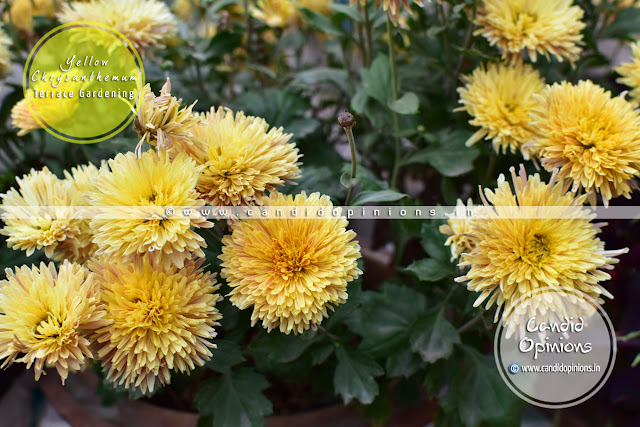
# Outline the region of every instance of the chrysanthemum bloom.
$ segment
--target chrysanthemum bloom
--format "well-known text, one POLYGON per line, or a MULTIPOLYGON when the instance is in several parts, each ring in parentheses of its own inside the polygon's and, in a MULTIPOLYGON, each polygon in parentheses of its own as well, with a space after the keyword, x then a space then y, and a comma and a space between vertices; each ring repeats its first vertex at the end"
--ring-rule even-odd
POLYGON ((55 264, 16 268, 15 272, 6 268, 7 279, 0 282, 0 359, 6 359, 1 367, 9 366, 14 362, 26 363, 28 368, 34 366, 36 380, 39 379, 45 368, 55 367, 64 383, 69 372, 79 371, 87 358, 95 358, 90 349, 89 335, 95 330, 105 326, 110 322, 104 318, 106 313, 100 305, 100 288, 89 271, 79 265, 65 261, 56 272, 55 264))
POLYGON ((561 62, 565 59, 573 64, 579 57, 582 50, 582 37, 581 32, 586 26, 581 20, 585 12, 578 6, 572 5, 573 0, 484 0, 475 22, 480 28, 473 33, 477 35, 482 35, 493 45, 497 45, 502 51, 503 59, 517 56, 526 51, 533 62, 536 62, 538 53, 545 56, 548 60, 552 56, 561 62))
POLYGON ((445 243, 446 246, 450 246, 452 256, 451 257, 452 262, 460 257, 461 254, 471 252, 474 248, 474 240, 472 236, 468 234, 470 230, 470 218, 468 218, 469 210, 474 207, 472 200, 468 199, 466 207, 462 200, 458 199, 455 215, 462 218, 451 217, 446 224, 440 226, 440 232, 449 236, 445 243))
POLYGON ((86 3, 80 3, 76 2, 69 4, 65 2, 57 15, 58 20, 64 24, 77 21, 90 21, 107 25, 122 33, 142 54, 152 49, 164 47, 177 33, 177 20, 164 2, 157 0, 93 0, 86 3))
POLYGON ((193 104, 185 108, 181 108, 182 100, 171 95, 171 85, 169 77, 161 89, 160 96, 155 96, 148 83, 144 88, 138 107, 138 114, 134 121, 134 128, 141 139, 140 142, 145 141, 150 145, 159 149, 169 149, 175 146, 182 145, 184 150, 188 150, 188 145, 192 145, 195 141, 193 132, 193 128, 200 123, 200 118, 192 112, 193 104))
MULTIPOLYGON (((360 258, 359 245, 353 240, 355 233, 346 229, 348 222, 344 217, 326 217, 322 218, 278 219, 254 219, 241 221, 234 224, 230 235, 224 236, 222 254, 218 257, 223 261, 221 275, 233 289, 229 294, 231 302, 240 309, 253 307, 252 326, 259 321, 269 331, 278 327, 284 333, 301 333, 310 327, 315 329, 327 315, 327 310, 347 301, 347 283, 357 278, 362 272, 358 269, 356 260, 360 258)), ((328 197, 315 192, 308 197, 304 192, 294 197, 274 192, 262 201, 262 206, 270 208, 281 206, 298 207, 298 214, 302 215, 307 207, 317 215, 317 209, 324 208, 323 214, 330 212, 333 207, 328 197)))
POLYGON ((284 28, 296 21, 299 13, 293 1, 289 0, 259 0, 257 3, 257 7, 252 9, 252 16, 264 22, 268 26, 272 28, 284 28))
MULTIPOLYGON (((593 189, 601 194, 605 204, 612 198, 621 195, 629 198, 632 190, 632 177, 640 175, 640 113, 634 109, 634 104, 628 102, 621 97, 612 98, 610 93, 590 81, 582 81, 575 85, 565 82, 548 87, 542 96, 536 95, 539 105, 531 110, 532 127, 536 129, 537 138, 532 148, 540 150, 541 162, 547 170, 560 168, 559 179, 567 177, 573 180, 576 189, 581 186, 588 191, 593 189)), ((595 192, 591 202, 595 203, 595 192)))
POLYGON ((217 111, 212 108, 203 118, 202 124, 194 128, 194 135, 203 142, 198 145, 198 152, 193 155, 198 164, 204 166, 198 182, 197 189, 204 200, 215 206, 237 206, 251 204, 254 200, 288 181, 299 178, 300 174, 298 159, 301 157, 294 143, 288 143, 292 135, 283 133, 283 128, 271 129, 264 119, 244 115, 243 111, 235 114, 227 108, 220 107, 217 111))
POLYGON ((23 136, 34 130, 42 129, 42 125, 36 121, 29 108, 26 99, 22 99, 14 105, 11 111, 12 126, 18 129, 18 136, 23 136))
MULTIPOLYGON (((92 242, 93 234, 90 226, 91 220, 88 210, 82 213, 82 221, 79 227, 81 232, 72 239, 67 239, 59 244, 56 249, 56 253, 61 258, 83 264, 94 255, 98 247, 92 242)), ((64 171, 65 179, 70 185, 69 189, 71 197, 71 202, 72 206, 83 207, 89 207, 88 194, 94 190, 94 183, 99 173, 99 169, 94 165, 90 163, 72 168, 71 173, 64 171)))
POLYGON ((62 5, 64 0, 12 0, 7 14, 4 21, 10 21, 15 28, 26 33, 33 33, 34 27, 34 16, 44 16, 49 18, 53 18, 57 9, 62 5))
POLYGON ((156 382, 161 385, 170 383, 170 370, 188 372, 198 366, 202 366, 211 356, 210 348, 217 347, 208 340, 216 336, 214 329, 221 317, 215 304, 223 298, 216 293, 219 287, 214 276, 200 268, 204 260, 188 261, 181 269, 175 266, 165 267, 154 262, 152 253, 148 259, 139 258, 130 264, 91 260, 89 265, 102 289, 101 297, 106 311, 106 317, 111 323, 96 331, 92 338, 109 381, 127 388, 140 388, 143 393, 154 391, 156 382))
POLYGON ((181 268, 192 252, 199 257, 205 257, 201 247, 206 247, 205 240, 190 227, 209 228, 213 225, 200 215, 182 216, 181 207, 193 208, 204 205, 195 188, 201 168, 197 167, 194 161, 182 153, 171 160, 166 152, 157 153, 151 150, 146 152, 138 159, 134 153, 119 154, 101 169, 99 179, 94 181, 95 191, 88 194, 91 206, 99 208, 91 222, 91 228, 94 235, 93 242, 99 246, 96 255, 106 255, 120 263, 132 261, 136 257, 152 251, 166 266, 175 265, 181 268), (165 207, 174 207, 178 214, 170 217, 165 216, 165 207))
POLYGON ((27 255, 31 255, 35 250, 43 248, 47 257, 59 260, 62 256, 56 253, 59 245, 68 239, 73 240, 80 236, 82 220, 67 208, 72 205, 72 200, 70 183, 62 181, 52 174, 48 168, 44 167, 41 171, 31 170, 30 174, 17 179, 18 189, 12 188, 5 194, 0 195, 3 200, 2 206, 5 210, 2 220, 6 223, 0 234, 7 236, 7 246, 19 250, 25 250, 27 255))
POLYGON ((616 68, 617 73, 623 76, 616 81, 631 88, 630 94, 636 103, 640 104, 640 42, 634 42, 631 46, 633 56, 631 62, 625 63, 616 68))
MULTIPOLYGON (((617 261, 615 257, 628 251, 627 249, 608 251, 604 250, 604 243, 597 236, 604 223, 594 224, 581 208, 587 196, 567 191, 569 186, 557 180, 558 174, 554 173, 549 184, 541 182, 539 174, 527 177, 525 169, 521 164, 520 176, 516 176, 515 169, 511 169, 514 190, 501 174, 498 180, 498 187, 494 192, 485 188, 483 199, 485 206, 494 206, 497 212, 487 209, 481 217, 476 216, 469 222, 470 228, 468 234, 473 236, 474 250, 461 255, 460 267, 470 267, 466 274, 456 279, 457 282, 466 282, 469 290, 481 293, 473 306, 478 306, 488 298, 487 308, 497 303, 496 321, 502 307, 506 316, 512 314, 512 304, 528 292, 547 287, 575 289, 601 302, 600 296, 613 297, 600 283, 611 278, 605 270, 610 270, 617 261)), ((547 307, 553 311, 562 307, 547 307)), ((508 324, 510 319, 502 318, 508 324)))
POLYGON ((541 93, 545 88, 545 83, 539 72, 521 61, 517 61, 513 64, 489 64, 486 68, 481 66, 474 70, 472 74, 462 78, 467 86, 459 88, 460 102, 463 106, 458 109, 466 112, 474 118, 468 122, 472 125, 480 128, 467 142, 468 147, 485 137, 491 139, 496 152, 503 152, 520 150, 523 156, 527 161, 530 157, 535 157, 536 153, 521 146, 533 140, 533 130, 530 124, 529 112, 537 103, 532 94, 541 93))
POLYGON ((11 63, 12 55, 9 49, 11 45, 11 40, 4 31, 0 27, 0 77, 3 77, 11 71, 11 63))

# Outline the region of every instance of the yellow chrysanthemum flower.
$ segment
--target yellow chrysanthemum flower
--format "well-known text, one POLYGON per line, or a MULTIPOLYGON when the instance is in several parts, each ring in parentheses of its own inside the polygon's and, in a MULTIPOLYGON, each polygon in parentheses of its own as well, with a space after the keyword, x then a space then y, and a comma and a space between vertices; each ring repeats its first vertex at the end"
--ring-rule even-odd
POLYGON ((188 145, 192 145, 195 141, 193 132, 193 128, 200 123, 200 118, 191 111, 196 102, 185 108, 181 108, 182 100, 171 95, 171 84, 168 77, 166 82, 161 89, 160 96, 155 96, 148 83, 144 88, 138 109, 138 114, 134 121, 134 128, 141 139, 140 142, 145 141, 150 145, 159 149, 169 149, 175 146, 181 145, 183 149, 188 151, 188 145))
POLYGON ((298 20, 299 12, 292 0, 258 0, 257 7, 251 9, 251 13, 253 17, 262 21, 268 26, 272 28, 284 28, 298 20))
POLYGON ((5 21, 9 21, 16 29, 28 33, 33 33, 34 27, 33 17, 38 16, 44 16, 51 19, 54 18, 56 10, 62 6, 64 0, 11 0, 8 12, 5 17, 5 21))
POLYGON ((287 143, 292 135, 283 133, 283 128, 271 129, 264 119, 244 115, 243 111, 235 114, 227 108, 220 107, 217 111, 212 108, 209 113, 203 115, 202 124, 194 128, 194 135, 202 141, 196 153, 192 154, 198 164, 204 166, 198 181, 197 189, 204 200, 215 206, 238 206, 251 204, 254 200, 288 181, 299 178, 300 174, 298 159, 301 157, 294 143, 287 143))
POLYGON ((477 35, 482 35, 493 45, 497 45, 502 51, 503 59, 517 56, 526 51, 533 62, 536 62, 538 53, 545 56, 549 60, 551 55, 561 62, 565 59, 573 64, 578 58, 582 50, 582 38, 581 31, 586 27, 582 20, 584 13, 581 8, 572 4, 573 0, 484 0, 475 22, 480 28, 473 33, 477 35))
MULTIPOLYGON (((539 174, 527 177, 525 169, 521 164, 520 176, 516 176, 515 169, 511 168, 514 190, 501 174, 498 180, 498 187, 494 192, 485 188, 483 199, 485 205, 495 207, 496 211, 487 208, 481 217, 476 217, 469 222, 470 230, 468 234, 473 236, 474 250, 461 255, 460 267, 470 267, 466 274, 456 279, 457 282, 466 282, 469 290, 481 293, 473 306, 478 306, 488 298, 487 309, 495 303, 500 307, 496 313, 496 321, 502 307, 505 315, 510 316, 513 310, 512 304, 527 293, 546 287, 575 289, 601 302, 600 296, 613 297, 600 283, 611 278, 605 270, 612 269, 618 255, 626 253, 627 249, 606 252, 603 243, 597 236, 604 223, 592 224, 588 215, 578 212, 587 195, 578 196, 553 175, 549 184, 541 182, 539 174), (536 211, 539 215, 533 215, 525 207, 551 207, 547 216, 543 210, 536 211), (559 211, 566 211, 567 215, 559 215, 559 211)), ((562 307, 546 307, 553 311, 562 307)), ((509 324, 509 318, 504 318, 505 324, 509 324)))
MULTIPOLYGON (((218 257, 223 261, 221 275, 233 289, 229 294, 231 302, 242 310, 253 306, 252 326, 259 321, 270 331, 275 327, 286 333, 301 333, 310 327, 315 329, 327 315, 327 310, 347 301, 347 283, 357 278, 362 272, 358 269, 356 260, 360 258, 359 245, 354 239, 355 233, 346 229, 349 222, 343 217, 309 219, 254 219, 241 221, 234 224, 230 235, 224 236, 222 254, 218 257)), ((297 206, 301 209, 323 207, 325 211, 331 211, 333 207, 328 197, 315 192, 307 197, 304 192, 294 197, 274 192, 262 201, 262 206, 297 206)))
POLYGON ((153 49, 163 47, 177 35, 177 20, 164 2, 157 0, 94 0, 84 3, 73 2, 69 4, 65 2, 56 17, 62 24, 77 21, 90 21, 107 25, 122 33, 142 54, 153 49))
POLYGON ((18 136, 23 136, 34 130, 42 129, 42 125, 36 121, 29 108, 26 99, 22 99, 12 107, 11 114, 12 126, 18 129, 18 136))
MULTIPOLYGON (((79 228, 79 234, 73 239, 66 239, 57 246, 56 251, 60 258, 83 264, 94 255, 98 247, 92 242, 93 234, 90 227, 91 219, 87 217, 88 212, 82 212, 83 218, 79 228)), ((89 207, 88 194, 94 190, 94 180, 98 177, 99 169, 94 165, 91 163, 72 168, 70 173, 64 170, 65 180, 70 183, 69 189, 71 197, 71 205, 81 207, 89 207)))
POLYGON ((622 76, 616 81, 631 88, 630 94, 636 103, 640 103, 640 42, 631 43, 632 56, 633 55, 631 62, 625 63, 616 68, 616 72, 622 76))
POLYGON ((82 220, 66 207, 72 206, 71 184, 59 179, 45 166, 40 172, 32 169, 30 174, 17 179, 18 189, 12 188, 5 194, 0 195, 3 200, 2 207, 6 210, 3 214, 4 228, 0 230, 0 234, 7 236, 7 246, 19 250, 25 250, 27 255, 31 255, 36 249, 44 248, 46 256, 55 260, 60 260, 62 256, 57 247, 68 239, 72 241, 80 237, 82 220))
POLYGON ((151 150, 138 159, 133 153, 120 154, 108 161, 108 166, 101 169, 99 179, 94 181, 95 191, 88 194, 91 206, 100 208, 91 221, 91 228, 94 235, 93 242, 99 247, 95 255, 105 255, 120 262, 128 262, 151 251, 167 267, 174 265, 181 267, 192 253, 199 257, 205 257, 201 247, 206 247, 205 240, 190 227, 207 228, 214 226, 200 215, 183 216, 177 215, 170 217, 165 216, 165 207, 187 207, 192 208, 205 205, 199 198, 195 188, 201 168, 197 167, 194 161, 182 153, 171 160, 165 152, 157 153, 151 150))
POLYGON ((11 63, 12 55, 9 49, 12 43, 11 40, 4 31, 0 27, 0 77, 3 77, 8 74, 11 70, 11 63))
POLYGON ((533 130, 530 124, 529 112, 538 104, 532 94, 541 93, 545 88, 545 83, 538 71, 533 69, 530 65, 518 61, 513 64, 489 64, 486 68, 481 66, 474 70, 470 76, 462 76, 466 86, 458 89, 460 97, 460 103, 464 105, 458 109, 466 112, 474 118, 468 122, 472 125, 480 128, 467 142, 468 147, 485 137, 491 139, 496 152, 506 152, 508 148, 513 153, 520 150, 524 158, 528 159, 536 154, 529 149, 523 148, 523 144, 533 141, 533 130))
POLYGON ((221 317, 215 304, 223 298, 216 293, 219 287, 214 276, 200 268, 204 260, 188 261, 181 269, 175 266, 165 267, 154 262, 152 256, 148 259, 139 258, 130 264, 90 260, 89 265, 102 289, 101 298, 106 311, 106 317, 111 323, 96 331, 92 339, 109 381, 127 388, 140 388, 143 393, 154 391, 156 381, 161 385, 170 383, 170 370, 186 372, 204 364, 211 356, 210 348, 217 347, 208 340, 216 336, 214 329, 221 317))
POLYGON ((0 283, 0 359, 6 359, 1 367, 9 366, 14 362, 26 363, 28 368, 34 366, 36 380, 39 379, 45 368, 55 367, 64 383, 69 372, 79 371, 85 362, 85 358, 95 358, 90 349, 89 337, 94 330, 106 326, 110 321, 104 318, 106 313, 100 305, 100 288, 94 279, 92 274, 79 265, 65 261, 56 272, 55 264, 16 268, 14 273, 11 269, 5 270, 8 278, 0 283))
POLYGON ((472 199, 468 199, 466 207, 462 200, 458 199, 456 209, 456 216, 462 216, 463 218, 450 218, 446 224, 440 226, 440 232, 449 236, 445 243, 446 246, 450 246, 452 256, 451 257, 452 262, 460 257, 461 254, 471 252, 475 246, 473 238, 470 234, 470 218, 464 218, 473 207, 472 199))
POLYGON ((567 177, 574 181, 576 188, 581 186, 588 191, 593 189, 602 195, 605 205, 612 198, 621 195, 629 198, 632 190, 632 177, 640 175, 640 113, 634 109, 634 104, 628 102, 621 97, 612 98, 610 93, 590 81, 582 81, 575 85, 565 82, 548 87, 543 96, 536 96, 540 104, 531 112, 532 124, 538 134, 533 148, 540 150, 541 162, 547 170, 560 169, 560 179, 567 177))

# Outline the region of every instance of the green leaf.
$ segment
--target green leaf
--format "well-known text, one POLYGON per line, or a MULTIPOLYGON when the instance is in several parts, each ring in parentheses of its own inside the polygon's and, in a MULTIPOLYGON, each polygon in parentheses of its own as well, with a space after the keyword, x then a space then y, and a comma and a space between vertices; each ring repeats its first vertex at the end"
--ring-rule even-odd
POLYGON ((438 134, 438 139, 437 146, 432 146, 419 151, 413 154, 402 163, 407 164, 428 164, 435 168, 438 172, 447 177, 453 177, 465 174, 473 170, 473 163, 479 155, 479 149, 474 146, 468 147, 464 144, 471 134, 467 131, 463 130, 456 130, 451 132, 446 130, 438 134))
POLYGON ((364 337, 359 347, 362 351, 375 357, 387 356, 399 348, 408 347, 409 332, 411 325, 420 315, 426 311, 426 299, 422 294, 401 283, 388 282, 383 284, 380 292, 369 291, 364 294, 364 302, 358 311, 354 312, 347 323, 351 330, 364 337))
POLYGON ((219 58, 226 54, 230 53, 242 44, 244 34, 240 32, 232 32, 224 31, 216 34, 211 40, 208 47, 207 54, 212 58, 219 58))
POLYGON ((385 365, 387 377, 403 377, 407 378, 420 370, 423 363, 421 359, 416 353, 412 352, 410 348, 404 347, 395 352, 386 358, 386 365, 385 365))
POLYGON ((367 95, 375 99, 386 107, 393 98, 393 93, 391 83, 391 78, 390 63, 388 57, 379 54, 372 63, 370 69, 362 68, 361 71, 362 85, 367 95))
POLYGON ((262 335, 259 339, 250 344, 249 349, 256 358, 260 358, 262 362, 273 364, 281 364, 293 362, 301 356, 309 346, 313 344, 317 334, 315 331, 307 331, 301 335, 285 334, 275 330, 270 333, 262 335))
POLYGON ((463 346, 467 357, 464 364, 465 368, 456 379, 454 383, 454 398, 458 405, 459 414, 465 426, 477 426, 484 422, 490 425, 502 424, 519 425, 519 418, 523 403, 504 383, 497 370, 493 356, 482 355, 472 348, 463 346))
POLYGON ((299 8, 300 12, 302 15, 304 20, 314 29, 325 34, 334 36, 340 38, 344 36, 344 33, 335 25, 329 19, 322 15, 305 8, 299 8))
POLYGON ((213 427, 236 426, 247 426, 247 427, 264 425, 264 418, 273 412, 271 403, 261 392, 269 386, 265 376, 255 373, 251 368, 243 368, 239 370, 225 374, 220 377, 208 380, 203 383, 195 398, 194 403, 199 413, 203 415, 213 415, 213 427))
POLYGON ((445 245, 448 236, 441 233, 439 229, 440 225, 446 223, 443 221, 434 220, 423 223, 420 231, 421 237, 421 245, 430 257, 439 261, 443 264, 448 265, 453 269, 455 268, 451 264, 450 257, 451 255, 449 247, 445 245))
POLYGON ((331 3, 330 5, 332 9, 338 13, 342 14, 346 16, 356 22, 362 22, 363 20, 362 14, 358 12, 358 10, 354 7, 349 5, 336 3, 331 3))
POLYGON ((313 347, 310 351, 312 358, 312 365, 316 366, 324 363, 333 352, 334 350, 334 345, 328 342, 324 342, 317 345, 313 347))
POLYGON ((245 359, 239 346, 230 341, 223 340, 216 341, 217 348, 212 350, 212 355, 211 360, 206 363, 206 366, 210 369, 222 373, 226 373, 230 372, 232 367, 245 361, 245 359))
POLYGON ((325 67, 316 68, 300 72, 296 74, 292 83, 294 85, 301 86, 306 88, 310 86, 325 82, 331 82, 341 89, 345 93, 349 93, 349 80, 347 72, 345 70, 341 69, 325 67))
POLYGON ((455 272, 450 263, 445 264, 439 260, 431 258, 421 259, 414 262, 406 268, 406 270, 416 275, 420 281, 433 282, 441 280, 454 274, 455 272))
POLYGON ((375 361, 359 351, 347 351, 341 346, 336 349, 336 354, 338 362, 334 375, 334 386, 335 392, 341 396, 345 404, 351 402, 354 398, 364 404, 371 404, 380 391, 377 383, 375 377, 384 374, 383 370, 375 361))
POLYGON ((294 119, 287 125, 286 132, 293 134, 294 139, 299 139, 308 136, 317 130, 321 123, 317 119, 303 117, 303 118, 294 119))
POLYGON ((412 350, 420 354, 424 362, 433 363, 439 359, 450 357, 455 344, 460 344, 460 337, 455 327, 445 318, 443 309, 440 309, 423 316, 415 322, 411 329, 411 334, 410 338, 412 350))
POLYGON ((340 181, 343 186, 348 189, 349 189, 357 185, 358 181, 358 179, 356 178, 352 178, 350 172, 344 172, 341 176, 340 181))
POLYGON ((411 92, 405 94, 400 98, 396 100, 389 103, 389 108, 399 114, 406 115, 418 114, 419 100, 416 94, 411 92))
POLYGON ((362 191, 353 199, 351 204, 354 206, 360 206, 369 203, 392 202, 397 201, 407 196, 406 194, 401 193, 391 190, 383 190, 381 191, 362 191))
POLYGON ((615 20, 600 33, 600 38, 608 38, 631 39, 633 35, 640 32, 640 8, 630 7, 632 8, 625 8, 622 13, 618 13, 615 20))

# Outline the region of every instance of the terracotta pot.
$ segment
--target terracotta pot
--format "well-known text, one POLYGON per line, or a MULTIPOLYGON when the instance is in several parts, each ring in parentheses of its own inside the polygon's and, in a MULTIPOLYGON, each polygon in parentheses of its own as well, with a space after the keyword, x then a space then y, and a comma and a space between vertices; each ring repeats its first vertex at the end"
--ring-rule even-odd
MULTIPOLYGON (((91 370, 81 373, 70 375, 65 386, 61 385, 59 377, 53 374, 43 377, 38 383, 50 404, 55 408, 58 413, 74 427, 103 427, 152 425, 156 427, 196 427, 199 414, 161 407, 142 401, 121 401, 110 407, 103 407, 95 391, 99 379, 91 370)), ((281 415, 266 417, 266 427, 312 426, 317 427, 357 427, 369 425, 353 408, 339 404, 325 408, 291 415, 281 415)), ((422 402, 414 407, 395 413, 386 425, 392 427, 400 427, 423 426, 431 420, 437 406, 431 402, 422 402)))

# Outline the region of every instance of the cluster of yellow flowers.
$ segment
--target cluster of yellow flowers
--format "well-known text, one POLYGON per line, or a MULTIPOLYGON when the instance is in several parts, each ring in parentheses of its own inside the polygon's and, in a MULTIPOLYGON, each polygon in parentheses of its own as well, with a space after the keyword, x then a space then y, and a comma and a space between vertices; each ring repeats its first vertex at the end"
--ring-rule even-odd
MULTIPOLYGON (((0 283, 0 356, 5 366, 18 361, 34 367, 38 378, 46 367, 55 367, 64 381, 69 372, 81 369, 87 358, 99 360, 110 382, 147 391, 169 382, 172 369, 186 373, 209 360, 220 315, 215 305, 221 298, 215 275, 204 270, 206 242, 196 230, 214 226, 203 216, 166 216, 164 206, 198 207, 210 203, 220 206, 254 205, 321 206, 332 209, 329 198, 318 193, 284 196, 275 188, 300 176, 298 150, 281 128, 273 129, 262 119, 220 108, 205 114, 195 113, 170 94, 169 80, 157 97, 146 86, 134 127, 141 139, 136 151, 121 154, 97 167, 91 164, 75 168, 61 180, 45 168, 18 179, 18 187, 2 195, 7 245, 31 253, 42 248, 51 260, 64 262, 57 268, 53 263, 7 270, 7 279, 0 283), (65 207, 95 207, 92 218, 81 217, 65 207), (28 212, 39 207, 45 208, 45 216, 15 215, 6 212, 28 212), (151 148, 142 152, 145 141, 151 148)), ((253 307, 252 325, 259 320, 268 331, 278 327, 283 333, 301 333, 310 328, 315 329, 333 307, 347 300, 346 285, 362 273, 358 268, 359 246, 343 217, 325 219, 276 220, 254 219, 229 223, 230 233, 222 239, 222 276, 231 288, 230 301, 241 309, 253 307)))
MULTIPOLYGON (((452 218, 439 230, 449 236, 445 244, 451 247, 452 260, 459 259, 459 267, 466 271, 457 281, 466 282, 469 290, 481 292, 475 306, 488 299, 487 308, 497 303, 496 321, 503 306, 503 321, 514 326, 519 320, 509 318, 514 308, 512 304, 530 292, 548 286, 574 288, 597 300, 602 295, 612 297, 599 283, 610 279, 608 272, 626 250, 604 251, 604 243, 596 236, 604 224, 592 223, 589 216, 569 217, 565 219, 530 217, 501 207, 580 207, 587 201, 595 205, 599 194, 606 205, 617 196, 629 198, 634 186, 632 179, 640 176, 640 112, 636 103, 612 94, 587 79, 576 84, 564 82, 547 85, 538 71, 525 60, 536 62, 538 54, 561 61, 566 60, 573 64, 579 57, 582 45, 583 11, 570 0, 484 0, 475 22, 480 27, 474 34, 483 36, 502 50, 503 63, 483 65, 461 79, 465 85, 458 89, 462 106, 457 110, 466 111, 472 118, 469 123, 479 129, 467 142, 467 146, 485 138, 492 141, 495 152, 519 150, 525 160, 532 160, 554 174, 548 183, 542 182, 539 175, 527 176, 523 165, 518 176, 512 167, 513 190, 501 174, 496 191, 485 190, 480 195, 488 211, 479 218, 452 218)), ((632 45, 635 60, 616 69, 624 77, 619 81, 633 88, 632 95, 637 101, 640 96, 640 45, 632 45)), ((562 307, 547 307, 552 311, 562 312, 562 307)))

